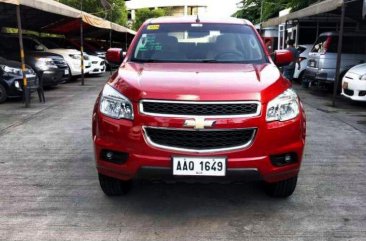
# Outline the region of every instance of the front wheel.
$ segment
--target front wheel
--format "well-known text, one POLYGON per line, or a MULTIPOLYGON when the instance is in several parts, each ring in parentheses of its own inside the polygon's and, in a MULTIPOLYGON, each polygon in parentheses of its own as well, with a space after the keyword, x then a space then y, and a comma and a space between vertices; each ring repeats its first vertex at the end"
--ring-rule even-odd
POLYGON ((1 83, 0 86, 0 103, 6 102, 5 101, 7 98, 7 93, 5 88, 1 83))
POLYGON ((131 188, 132 184, 132 181, 123 181, 115 178, 109 177, 98 173, 100 186, 104 193, 108 196, 120 196, 125 194, 129 192, 131 188))
POLYGON ((285 180, 274 183, 265 183, 265 190, 268 195, 273 197, 284 198, 289 197, 295 190, 297 184, 297 180, 298 176, 296 176, 285 180))

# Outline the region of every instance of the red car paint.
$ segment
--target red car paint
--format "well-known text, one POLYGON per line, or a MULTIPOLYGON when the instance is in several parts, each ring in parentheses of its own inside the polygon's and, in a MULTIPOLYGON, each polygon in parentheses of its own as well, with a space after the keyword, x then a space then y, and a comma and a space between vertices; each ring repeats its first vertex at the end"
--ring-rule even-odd
MULTIPOLYGON (((267 103, 291 87, 291 83, 283 77, 270 58, 269 62, 264 64, 180 63, 138 63, 129 61, 141 31, 147 23, 145 23, 140 29, 132 43, 125 59, 121 66, 110 78, 107 83, 127 97, 132 102, 134 110, 134 120, 114 119, 101 114, 99 108, 100 95, 96 102, 93 115, 93 137, 97 169, 100 174, 124 180, 133 179, 142 167, 162 167, 171 168, 172 156, 227 156, 227 168, 234 169, 253 168, 257 169, 263 179, 268 182, 276 182, 296 176, 299 171, 305 143, 305 114, 300 103, 300 114, 292 120, 281 122, 277 121, 271 122, 266 122, 267 103), (207 153, 196 153, 180 151, 171 151, 150 146, 145 140, 142 126, 173 128, 182 128, 187 117, 166 117, 145 115, 140 113, 139 102, 143 99, 198 101, 243 101, 252 100, 261 102, 261 114, 256 117, 224 118, 205 118, 216 120, 214 128, 221 129, 256 127, 257 131, 254 141, 249 147, 237 150, 207 153), (101 153, 103 149, 129 153, 128 161, 123 164, 115 164, 101 159, 101 153), (280 167, 272 165, 269 156, 284 153, 297 153, 298 162, 280 167)), ((182 19, 164 18, 157 23, 183 22, 182 19)), ((249 22, 238 20, 233 20, 229 23, 246 24, 254 28, 249 22)), ((284 61, 288 56, 279 57, 284 61)), ((264 43, 260 41, 263 49, 265 49, 264 43)), ((183 21, 188 23, 193 19, 183 21)), ((268 52, 264 50, 267 56, 268 52)))

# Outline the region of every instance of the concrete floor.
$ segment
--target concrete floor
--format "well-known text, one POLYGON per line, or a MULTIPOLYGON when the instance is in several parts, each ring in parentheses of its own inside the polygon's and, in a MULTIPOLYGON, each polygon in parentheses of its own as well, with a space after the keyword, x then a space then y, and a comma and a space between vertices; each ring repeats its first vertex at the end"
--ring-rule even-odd
POLYGON ((285 200, 268 198, 261 190, 259 183, 233 184, 185 184, 137 183, 129 196, 114 198, 105 197, 99 187, 93 157, 91 134, 91 115, 93 103, 107 77, 88 79, 84 88, 77 83, 66 84, 46 92, 47 104, 34 103, 31 109, 24 109, 21 103, 13 101, 0 106, 0 240, 197 240, 310 240, 366 240, 366 136, 364 126, 366 119, 366 107, 342 101, 341 108, 335 109, 329 106, 330 100, 313 93, 299 91, 305 103, 308 120, 308 132, 306 152, 297 188, 293 196, 285 200))

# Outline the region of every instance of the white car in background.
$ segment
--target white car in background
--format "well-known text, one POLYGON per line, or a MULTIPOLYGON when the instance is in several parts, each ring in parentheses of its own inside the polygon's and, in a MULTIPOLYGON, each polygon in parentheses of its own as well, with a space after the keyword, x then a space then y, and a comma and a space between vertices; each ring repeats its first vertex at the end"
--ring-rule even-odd
POLYGON ((351 68, 344 76, 342 82, 342 90, 341 94, 346 97, 352 100, 357 101, 366 101, 366 64, 360 64, 351 68))
MULTIPOLYGON (((77 50, 71 49, 57 48, 56 46, 50 45, 47 46, 44 44, 38 39, 34 37, 30 36, 23 37, 29 39, 33 41, 35 46, 36 47, 33 47, 39 51, 44 51, 61 55, 65 60, 69 67, 71 76, 75 77, 76 76, 80 76, 81 74, 81 52, 77 50)), ((85 74, 89 73, 92 67, 91 63, 89 59, 89 56, 85 54, 84 57, 84 72, 85 74)))
MULTIPOLYGON (((81 52, 77 50, 69 49, 51 49, 47 48, 46 51, 49 52, 61 55, 63 56, 70 69, 71 76, 80 76, 81 74, 81 52)), ((85 74, 89 73, 92 67, 91 64, 90 58, 89 56, 84 54, 84 72, 85 74)))
POLYGON ((106 64, 105 60, 99 57, 91 55, 88 55, 90 62, 91 65, 90 70, 88 73, 89 74, 100 74, 105 73, 106 69, 106 64))
POLYGON ((311 43, 311 45, 305 44, 307 45, 299 45, 297 48, 297 49, 299 53, 300 65, 300 69, 298 69, 298 64, 296 64, 295 70, 293 78, 298 80, 301 81, 308 62, 308 55, 311 50, 313 46, 311 43))
MULTIPOLYGON (((68 56, 77 60, 77 61, 72 62, 72 60, 69 60, 71 64, 76 64, 73 69, 70 65, 71 72, 77 75, 82 74, 76 71, 80 69, 80 60, 81 52, 73 45, 64 44, 60 43, 61 38, 42 38, 38 40, 51 51, 56 51, 60 54, 65 51, 69 52, 73 51, 73 54, 68 56)), ((84 63, 85 68, 84 71, 85 74, 100 74, 106 72, 106 65, 105 60, 95 55, 90 55, 85 52, 83 53, 85 62, 84 63)))

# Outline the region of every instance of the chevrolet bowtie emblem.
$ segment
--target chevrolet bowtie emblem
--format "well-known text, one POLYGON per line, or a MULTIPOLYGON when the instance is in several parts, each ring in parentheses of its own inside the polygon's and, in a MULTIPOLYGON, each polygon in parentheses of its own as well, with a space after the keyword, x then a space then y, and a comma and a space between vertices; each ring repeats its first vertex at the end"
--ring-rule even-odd
POLYGON ((195 129, 202 129, 210 127, 212 127, 215 123, 217 121, 213 120, 204 120, 206 119, 201 117, 197 117, 194 119, 190 119, 185 121, 184 123, 184 127, 191 127, 195 129))

